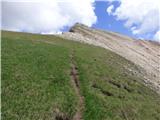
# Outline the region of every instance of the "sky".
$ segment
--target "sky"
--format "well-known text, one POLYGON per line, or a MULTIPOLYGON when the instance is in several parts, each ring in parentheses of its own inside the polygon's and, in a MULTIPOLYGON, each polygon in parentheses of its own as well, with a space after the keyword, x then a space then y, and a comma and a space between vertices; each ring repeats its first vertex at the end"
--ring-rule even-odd
POLYGON ((47 34, 51 34, 60 33, 66 31, 77 22, 87 25, 87 26, 108 31, 117 32, 134 38, 141 39, 159 41, 160 43, 160 12, 159 8, 160 8, 159 0, 2 0, 2 10, 1 14, 2 19, 1 24, 1 29, 5 30, 25 32, 47 34))

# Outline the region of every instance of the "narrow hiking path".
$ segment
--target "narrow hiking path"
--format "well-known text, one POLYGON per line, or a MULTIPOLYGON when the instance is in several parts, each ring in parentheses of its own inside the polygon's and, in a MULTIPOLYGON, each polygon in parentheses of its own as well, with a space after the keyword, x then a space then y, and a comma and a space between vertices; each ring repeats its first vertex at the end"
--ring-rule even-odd
POLYGON ((75 62, 75 52, 73 49, 71 56, 70 55, 71 59, 71 78, 72 84, 78 97, 77 111, 76 112, 74 116, 73 115, 73 120, 82 120, 84 107, 84 99, 80 92, 80 86, 79 82, 78 69, 75 62))

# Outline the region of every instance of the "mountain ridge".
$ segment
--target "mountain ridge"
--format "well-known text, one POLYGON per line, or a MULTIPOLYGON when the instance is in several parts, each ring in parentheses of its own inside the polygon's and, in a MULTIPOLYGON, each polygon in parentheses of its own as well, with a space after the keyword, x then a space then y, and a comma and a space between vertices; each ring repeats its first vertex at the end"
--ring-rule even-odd
POLYGON ((144 69, 145 73, 144 71, 145 84, 149 86, 160 94, 160 74, 159 76, 160 70, 160 53, 157 51, 160 51, 160 45, 158 42, 142 40, 137 40, 133 38, 131 38, 125 35, 121 35, 121 34, 108 31, 104 31, 96 29, 90 28, 82 24, 78 23, 77 23, 72 27, 70 28, 69 32, 66 32, 61 35, 59 35, 60 37, 67 38, 72 40, 90 44, 97 46, 99 46, 112 51, 132 62, 144 69))

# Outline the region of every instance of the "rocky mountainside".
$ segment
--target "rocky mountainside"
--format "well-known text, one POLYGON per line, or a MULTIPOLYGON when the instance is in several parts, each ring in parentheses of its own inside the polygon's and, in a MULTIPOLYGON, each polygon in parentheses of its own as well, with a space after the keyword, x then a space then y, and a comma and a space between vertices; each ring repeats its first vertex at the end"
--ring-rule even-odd
POLYGON ((61 35, 60 36, 67 39, 95 45, 95 46, 99 46, 107 49, 110 50, 131 61, 135 64, 141 67, 142 69, 141 73, 145 79, 144 83, 149 86, 160 94, 160 48, 160 44, 151 41, 139 40, 134 39, 127 36, 112 32, 99 30, 90 28, 82 24, 77 23, 71 28, 69 32, 66 32, 61 35))

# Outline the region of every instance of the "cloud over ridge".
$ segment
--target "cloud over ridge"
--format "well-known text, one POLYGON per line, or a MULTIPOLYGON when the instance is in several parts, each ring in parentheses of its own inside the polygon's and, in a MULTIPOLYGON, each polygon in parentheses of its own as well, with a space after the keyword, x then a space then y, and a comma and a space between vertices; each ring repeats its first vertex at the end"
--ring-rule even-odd
POLYGON ((62 0, 61 2, 58 0, 46 0, 48 1, 40 0, 3 0, 2 3, 2 29, 8 30, 21 31, 36 33, 52 33, 57 32, 64 28, 66 26, 70 26, 77 22, 83 23, 84 24, 90 26, 95 23, 96 23, 97 19, 97 18, 94 12, 94 0, 62 0))

